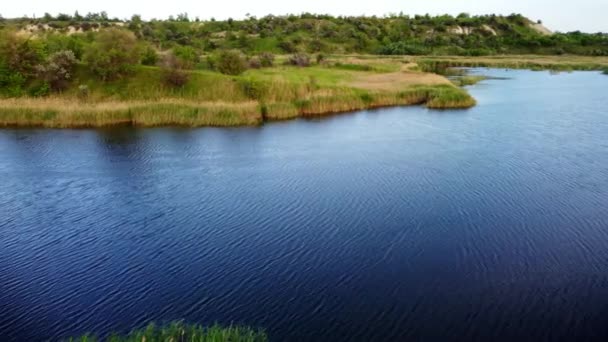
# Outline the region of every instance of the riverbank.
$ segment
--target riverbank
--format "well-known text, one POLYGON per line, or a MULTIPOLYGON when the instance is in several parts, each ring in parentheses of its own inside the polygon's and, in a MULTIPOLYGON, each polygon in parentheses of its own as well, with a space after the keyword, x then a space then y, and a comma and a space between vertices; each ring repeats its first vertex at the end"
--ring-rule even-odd
POLYGON ((608 57, 557 56, 422 57, 400 56, 341 55, 328 57, 323 63, 306 68, 282 65, 269 68, 252 69, 239 76, 230 76, 207 70, 189 70, 189 82, 182 88, 167 87, 162 81, 162 70, 156 67, 139 66, 131 77, 111 82, 97 81, 82 68, 78 70, 73 85, 63 92, 49 97, 25 97, 0 99, 0 127, 50 127, 54 128, 97 127, 113 125, 158 126, 172 125, 183 126, 230 126, 259 125, 265 122, 331 114, 389 106, 422 105, 432 109, 452 109, 469 108, 475 105, 475 100, 461 87, 481 81, 481 77, 465 77, 449 80, 441 74, 451 67, 492 67, 540 70, 607 70, 608 57), (84 85, 86 93, 81 92, 84 85))
POLYGON ((506 55, 504 56, 489 56, 473 57, 451 56, 422 56, 414 58, 423 70, 430 72, 441 72, 443 69, 453 67, 483 67, 498 68, 521 69, 527 69, 535 71, 545 70, 562 71, 600 71, 608 69, 608 57, 569 56, 571 55, 561 56, 516 55, 506 55))
POLYGON ((105 82, 96 81, 83 70, 79 70, 73 85, 61 94, 41 98, 27 97, 0 99, 0 126, 31 126, 60 128, 79 127, 96 127, 121 124, 143 126, 179 125, 184 126, 225 126, 258 125, 268 121, 291 119, 301 117, 326 115, 379 107, 409 105, 425 105, 432 109, 467 108, 475 106, 475 100, 464 90, 451 84, 445 77, 421 71, 407 59, 355 59, 333 58, 322 64, 304 68, 285 66, 250 70, 239 76, 229 76, 210 71, 198 70, 188 72, 190 80, 183 88, 171 88, 163 85, 161 69, 154 67, 138 67, 133 76, 119 81, 105 82), (86 94, 82 93, 82 86, 86 87, 86 94))

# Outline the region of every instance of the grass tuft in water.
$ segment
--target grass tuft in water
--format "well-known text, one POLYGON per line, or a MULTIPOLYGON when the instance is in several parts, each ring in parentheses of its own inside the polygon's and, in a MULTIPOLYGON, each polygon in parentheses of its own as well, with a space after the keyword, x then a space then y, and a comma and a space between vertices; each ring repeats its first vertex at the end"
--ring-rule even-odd
POLYGON ((71 342, 99 342, 103 341, 112 342, 165 342, 169 341, 178 342, 267 342, 268 338, 265 332, 261 330, 257 330, 247 327, 232 326, 228 327, 222 327, 218 325, 207 327, 197 325, 186 324, 182 322, 174 322, 164 326, 158 326, 152 323, 145 328, 139 330, 135 330, 125 335, 114 334, 106 339, 100 339, 93 335, 88 334, 78 337, 73 337, 65 340, 71 342))
POLYGON ((459 77, 455 77, 450 80, 456 85, 459 86, 467 86, 474 85, 488 78, 484 76, 461 76, 459 77))

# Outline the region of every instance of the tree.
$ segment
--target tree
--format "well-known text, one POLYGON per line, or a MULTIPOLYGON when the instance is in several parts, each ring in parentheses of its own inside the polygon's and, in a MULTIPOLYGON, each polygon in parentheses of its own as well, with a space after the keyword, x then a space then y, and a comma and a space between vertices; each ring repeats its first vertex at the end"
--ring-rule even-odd
POLYGON ((57 52, 49 56, 44 64, 38 65, 37 69, 38 73, 38 77, 48 84, 52 90, 60 91, 66 89, 73 76, 75 67, 77 63, 77 60, 73 52, 69 50, 66 50, 57 52))
POLYGON ((187 13, 185 12, 177 15, 177 19, 176 20, 180 22, 188 22, 190 21, 187 13))
POLYGON ((36 67, 44 58, 43 47, 39 41, 28 39, 18 35, 13 32, 0 32, 0 92, 12 97, 23 95, 25 88, 27 82, 36 76, 36 67))
POLYGON ((135 35, 131 32, 115 28, 111 28, 100 32, 93 43, 89 47, 85 53, 84 59, 91 71, 103 80, 107 80, 124 77, 133 72, 140 59, 140 53, 135 35))
POLYGON ((42 62, 44 58, 44 47, 40 41, 27 38, 20 36, 13 32, 8 32, 0 35, 0 59, 2 59, 7 67, 13 71, 22 74, 26 79, 36 75, 36 66, 42 62))

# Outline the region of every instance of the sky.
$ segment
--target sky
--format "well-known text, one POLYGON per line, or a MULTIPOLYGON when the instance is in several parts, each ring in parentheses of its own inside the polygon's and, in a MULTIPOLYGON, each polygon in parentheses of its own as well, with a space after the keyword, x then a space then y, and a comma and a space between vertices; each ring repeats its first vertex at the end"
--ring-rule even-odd
POLYGON ((534 20, 541 19, 549 29, 563 32, 579 30, 586 32, 608 32, 608 0, 577 0, 571 1, 559 0, 375 0, 256 0, 173 0, 169 1, 157 0, 110 0, 96 1, 74 0, 27 0, 13 1, 5 0, 0 9, 2 17, 41 16, 46 12, 53 14, 62 13, 73 13, 77 10, 81 13, 106 11, 110 17, 130 18, 132 14, 140 14, 144 19, 159 18, 167 18, 170 14, 188 13, 190 18, 210 19, 244 18, 247 13, 259 17, 269 14, 278 15, 307 12, 321 14, 344 15, 382 15, 402 12, 409 15, 420 14, 449 14, 456 15, 463 12, 474 14, 503 14, 520 13, 534 20))

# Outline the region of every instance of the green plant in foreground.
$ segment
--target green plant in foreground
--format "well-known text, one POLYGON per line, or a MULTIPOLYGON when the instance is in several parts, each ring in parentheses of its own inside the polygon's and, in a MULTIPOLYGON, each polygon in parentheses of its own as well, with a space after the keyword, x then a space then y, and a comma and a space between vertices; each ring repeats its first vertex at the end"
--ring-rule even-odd
POLYGON ((603 70, 603 74, 608 75, 608 68, 607 68, 603 70))
POLYGON ((183 342, 265 342, 269 339, 263 330, 257 330, 247 327, 232 326, 228 327, 222 327, 218 325, 207 327, 194 324, 192 325, 181 322, 174 322, 164 326, 157 326, 152 323, 145 328, 139 330, 135 330, 125 335, 114 334, 104 340, 91 335, 85 335, 75 338, 73 337, 66 340, 72 342, 94 342, 98 341, 119 342, 163 342, 168 341, 183 342))

